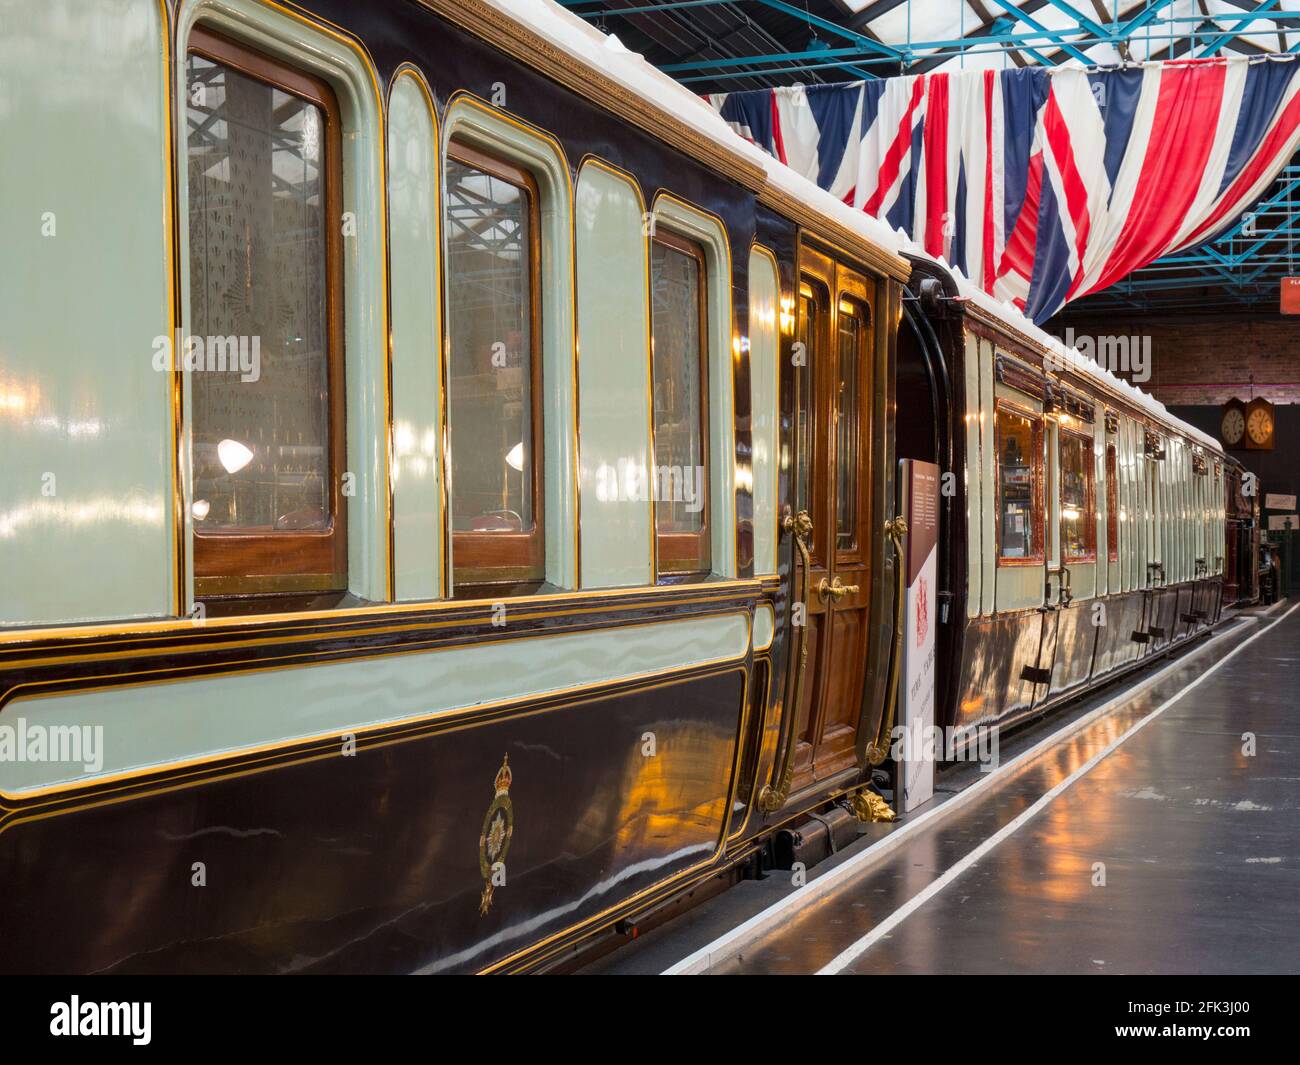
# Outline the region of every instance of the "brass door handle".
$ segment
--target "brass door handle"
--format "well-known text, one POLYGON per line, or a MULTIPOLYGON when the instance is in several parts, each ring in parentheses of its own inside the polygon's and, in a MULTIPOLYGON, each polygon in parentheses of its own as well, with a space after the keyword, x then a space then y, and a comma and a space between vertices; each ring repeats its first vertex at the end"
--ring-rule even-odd
POLYGON ((818 586, 818 593, 823 601, 831 597, 836 603, 848 595, 857 594, 860 590, 860 585, 843 585, 837 575, 831 583, 826 578, 822 578, 818 586))
MULTIPOLYGON (((802 624, 798 625, 798 652, 793 658, 793 690, 784 704, 777 752, 774 758, 771 783, 763 785, 758 797, 759 809, 767 815, 780 810, 788 798, 793 778, 796 721, 801 703, 807 661, 808 635, 807 603, 811 564, 808 542, 812 538, 813 526, 808 512, 800 510, 797 515, 786 515, 782 528, 791 534, 797 552, 801 577, 797 604, 803 608, 802 624)), ((791 593, 794 600, 793 574, 791 593)))
POLYGON ((891 740, 896 713, 906 601, 904 537, 909 533, 907 520, 900 515, 886 523, 884 530, 892 542, 895 559, 894 580, 896 597, 889 660, 886 700, 874 740, 865 747, 863 754, 869 766, 879 766, 889 757, 891 740))

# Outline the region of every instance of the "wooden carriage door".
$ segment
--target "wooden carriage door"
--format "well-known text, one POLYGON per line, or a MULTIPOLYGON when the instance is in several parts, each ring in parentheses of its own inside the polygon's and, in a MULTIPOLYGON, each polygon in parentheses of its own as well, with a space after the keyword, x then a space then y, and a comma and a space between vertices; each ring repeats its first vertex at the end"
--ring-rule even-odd
POLYGON ((855 765, 856 729, 861 709, 868 642, 871 533, 871 421, 874 363, 873 290, 865 277, 805 248, 802 253, 800 337, 804 360, 796 400, 799 461, 796 477, 797 507, 808 510, 814 525, 808 598, 809 644, 803 698, 797 722, 794 791, 855 765))

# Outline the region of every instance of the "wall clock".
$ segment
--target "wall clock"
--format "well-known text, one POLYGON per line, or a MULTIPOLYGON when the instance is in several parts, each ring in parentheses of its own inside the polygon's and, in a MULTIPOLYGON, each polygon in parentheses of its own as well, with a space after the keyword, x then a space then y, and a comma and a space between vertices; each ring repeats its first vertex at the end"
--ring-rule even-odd
POLYGON ((1246 405, 1241 401, 1235 398, 1227 401, 1223 406, 1221 417, 1221 437, 1227 447, 1238 447, 1246 433, 1246 405))
POLYGON ((1273 404, 1262 398, 1255 398, 1247 404, 1245 413, 1247 446, 1254 449, 1267 450, 1274 448, 1275 413, 1273 404))

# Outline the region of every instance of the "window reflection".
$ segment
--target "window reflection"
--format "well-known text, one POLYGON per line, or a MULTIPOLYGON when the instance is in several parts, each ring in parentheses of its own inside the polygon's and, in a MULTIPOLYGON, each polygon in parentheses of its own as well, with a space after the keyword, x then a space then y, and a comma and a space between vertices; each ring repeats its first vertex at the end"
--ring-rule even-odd
POLYGON ((800 292, 801 312, 799 324, 799 341, 802 346, 802 363, 796 363, 797 411, 797 463, 795 471, 795 511, 814 513, 810 475, 813 458, 813 424, 815 417, 815 396, 816 352, 821 335, 824 291, 821 287, 805 284, 800 292))
POLYGON ((1038 516, 1037 465, 1041 460, 1041 423, 1036 419, 999 407, 996 412, 996 435, 998 450, 1000 512, 999 519, 1000 557, 1007 559, 1041 559, 1042 549, 1039 541, 1041 524, 1038 516))
POLYGON ((190 372, 194 475, 193 519, 201 532, 323 530, 330 523, 329 405, 324 116, 320 108, 277 87, 192 52, 187 60, 189 86, 187 114, 189 229, 190 357, 201 359, 202 372, 190 372))
POLYGON ((1059 434, 1061 521, 1062 551, 1065 561, 1092 559, 1093 553, 1092 480, 1092 440, 1062 430, 1059 434))
POLYGON ((864 322, 861 307, 850 301, 841 301, 838 319, 838 383, 836 433, 836 510, 837 550, 852 550, 857 544, 859 489, 860 395, 858 380, 864 322))
POLYGON ((1117 457, 1117 447, 1113 444, 1107 444, 1106 451, 1107 534, 1108 561, 1118 561, 1118 523, 1119 519, 1117 457))
POLYGON ((657 533, 661 571, 704 572, 710 568, 710 553, 705 532, 708 494, 705 422, 707 383, 705 352, 705 259, 698 245, 664 232, 653 240, 651 259, 654 440, 657 533))
MULTIPOLYGON (((451 445, 453 529, 466 532, 526 532, 535 529, 534 348, 532 309, 532 235, 535 195, 527 177, 487 160, 452 157, 447 160, 447 301, 450 337, 449 414, 451 445)), ((457 153, 473 154, 458 146, 457 153)))

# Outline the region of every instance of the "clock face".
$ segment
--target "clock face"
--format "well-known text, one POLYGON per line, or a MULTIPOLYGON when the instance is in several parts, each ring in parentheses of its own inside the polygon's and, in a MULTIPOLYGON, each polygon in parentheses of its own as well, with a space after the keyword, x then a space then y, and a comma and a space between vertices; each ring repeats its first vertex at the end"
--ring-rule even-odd
POLYGON ((1259 444, 1266 443, 1271 435, 1273 426, 1272 417, 1268 410, 1260 408, 1250 413, 1246 428, 1252 442, 1259 444))
POLYGON ((1241 440, 1246 429, 1245 419, 1241 410, 1234 407, 1224 413, 1221 424, 1221 436, 1229 446, 1237 444, 1241 440))

